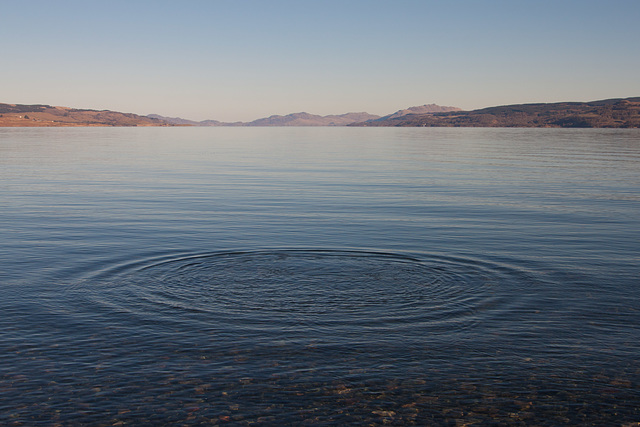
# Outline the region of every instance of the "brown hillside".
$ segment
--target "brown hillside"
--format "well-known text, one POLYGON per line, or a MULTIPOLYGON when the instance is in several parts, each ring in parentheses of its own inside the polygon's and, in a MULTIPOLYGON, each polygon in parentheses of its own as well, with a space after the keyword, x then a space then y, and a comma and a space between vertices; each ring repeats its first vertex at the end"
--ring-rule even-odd
POLYGON ((100 126, 172 126, 165 121, 129 113, 123 113, 106 110, 100 111, 96 110, 76 109, 65 107, 54 107, 47 105, 0 104, 0 127, 59 127, 100 126))

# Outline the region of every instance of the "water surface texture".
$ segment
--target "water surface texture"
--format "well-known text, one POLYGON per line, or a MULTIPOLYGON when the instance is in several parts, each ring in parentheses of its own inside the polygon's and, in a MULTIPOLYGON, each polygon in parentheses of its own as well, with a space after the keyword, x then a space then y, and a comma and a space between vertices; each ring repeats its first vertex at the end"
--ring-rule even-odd
POLYGON ((65 129, 0 129, 0 424, 13 425, 311 424, 474 425, 626 424, 640 421, 640 134, 639 130, 304 128, 69 128, 65 129))

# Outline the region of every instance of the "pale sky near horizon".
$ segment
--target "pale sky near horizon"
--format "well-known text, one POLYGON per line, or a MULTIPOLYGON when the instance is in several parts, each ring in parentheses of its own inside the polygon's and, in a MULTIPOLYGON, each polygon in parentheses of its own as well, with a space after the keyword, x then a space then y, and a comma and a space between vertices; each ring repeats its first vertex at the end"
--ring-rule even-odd
POLYGON ((305 111, 322 115, 364 111, 381 115, 412 106, 433 103, 471 109, 514 103, 574 101, 640 96, 640 0, 519 1, 441 0, 212 0, 0 1, 0 102, 26 104, 36 103, 180 117, 198 120, 247 121, 271 115, 305 111))

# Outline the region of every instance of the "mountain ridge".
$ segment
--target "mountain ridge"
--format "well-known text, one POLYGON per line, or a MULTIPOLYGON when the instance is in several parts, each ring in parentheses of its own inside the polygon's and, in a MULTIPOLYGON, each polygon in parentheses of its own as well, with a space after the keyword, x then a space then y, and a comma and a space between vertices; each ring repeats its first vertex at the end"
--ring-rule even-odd
POLYGON ((163 120, 169 123, 176 124, 198 126, 248 126, 246 127, 259 126, 345 126, 354 123, 377 119, 381 117, 364 112, 353 112, 337 115, 330 115, 324 116, 316 115, 305 112, 300 112, 283 115, 272 115, 268 117, 256 119, 250 122, 222 122, 215 120, 192 121, 178 117, 169 117, 156 114, 150 114, 147 117, 163 120))

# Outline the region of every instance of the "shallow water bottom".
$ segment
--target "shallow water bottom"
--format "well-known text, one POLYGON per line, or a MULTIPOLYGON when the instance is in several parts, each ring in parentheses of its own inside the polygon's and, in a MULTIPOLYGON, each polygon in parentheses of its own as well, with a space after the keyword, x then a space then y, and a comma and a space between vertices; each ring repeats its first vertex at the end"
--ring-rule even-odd
POLYGON ((561 303, 546 311, 536 293, 555 284, 513 265, 466 258, 360 251, 280 249, 167 255, 122 263, 99 271, 63 288, 22 287, 19 294, 5 298, 1 308, 23 327, 5 329, 4 357, 14 365, 0 379, 5 402, 16 398, 17 405, 5 405, 5 420, 16 425, 44 422, 99 425, 201 423, 268 424, 488 424, 601 424, 614 419, 632 421, 638 416, 638 366, 626 356, 636 344, 619 342, 614 351, 600 344, 590 349, 580 343, 591 339, 589 330, 567 334, 562 322, 561 303), (538 346, 544 336, 548 345, 538 346))

